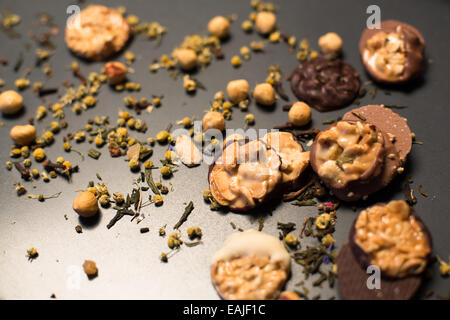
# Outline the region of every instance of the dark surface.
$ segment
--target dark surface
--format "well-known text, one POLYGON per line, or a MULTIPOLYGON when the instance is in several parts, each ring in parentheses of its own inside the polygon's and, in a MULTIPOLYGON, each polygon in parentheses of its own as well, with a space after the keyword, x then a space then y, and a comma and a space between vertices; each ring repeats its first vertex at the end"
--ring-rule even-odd
MULTIPOLYGON (((62 134, 58 134, 54 145, 46 151, 51 160, 61 155, 80 165, 80 173, 74 175, 72 185, 59 178, 46 184, 41 181, 25 184, 30 193, 53 194, 61 189, 61 197, 43 202, 17 197, 12 183, 20 179, 18 172, 0 169, 0 196, 2 208, 0 215, 0 299, 22 298, 47 299, 53 293, 59 298, 214 299, 218 297, 209 279, 209 261, 213 253, 233 231, 230 221, 245 229, 258 227, 257 222, 251 223, 248 216, 240 214, 211 212, 200 194, 207 186, 207 165, 191 169, 181 168, 171 181, 175 190, 169 194, 162 208, 147 207, 143 211, 147 217, 138 226, 126 216, 109 230, 105 227, 115 212, 103 209, 99 219, 90 225, 83 224, 83 234, 78 234, 74 227, 81 222, 70 207, 76 191, 82 188, 99 173, 111 191, 130 192, 132 179, 137 176, 132 174, 123 160, 110 158, 105 147, 100 162, 87 158, 83 163, 76 153, 66 154, 62 149, 62 134), (159 253, 167 250, 166 239, 158 236, 158 228, 166 223, 168 232, 182 214, 185 202, 194 201, 195 209, 181 228, 184 234, 189 226, 199 225, 203 230, 203 245, 192 248, 184 247, 165 264, 158 260, 159 253), (80 269, 85 259, 94 260, 99 268, 99 276, 90 282, 80 269), (31 245, 38 249, 39 257, 30 264, 24 254, 31 245), (79 288, 71 289, 70 283, 79 275, 79 288), (139 233, 140 227, 150 227, 150 233, 139 233)), ((139 97, 164 94, 163 105, 151 113, 142 115, 149 127, 147 135, 137 134, 138 139, 153 136, 170 122, 194 115, 201 116, 217 90, 224 90, 229 79, 247 78, 252 87, 266 78, 269 65, 279 62, 285 76, 298 64, 294 53, 289 52, 285 44, 268 44, 264 54, 252 54, 252 59, 237 69, 232 68, 229 61, 242 45, 261 38, 256 34, 247 35, 239 27, 250 11, 248 1, 180 1, 130 1, 126 3, 128 11, 147 21, 158 21, 169 29, 160 47, 140 37, 135 38, 128 48, 138 56, 132 67, 137 71, 129 77, 142 85, 142 92, 130 95, 139 97), (164 69, 153 75, 147 70, 152 59, 170 51, 181 42, 186 34, 205 32, 208 20, 218 14, 227 15, 238 13, 238 19, 231 27, 232 38, 223 46, 226 59, 214 62, 196 76, 208 89, 191 96, 185 95, 181 79, 173 81, 164 69)), ((450 219, 446 202, 450 191, 448 112, 448 92, 450 3, 446 1, 418 1, 378 1, 383 19, 397 19, 411 24, 418 28, 426 40, 427 70, 424 79, 401 88, 381 88, 374 99, 366 95, 361 104, 401 104, 409 107, 397 111, 408 119, 409 126, 423 145, 413 145, 405 175, 413 176, 418 202, 416 209, 432 233, 435 253, 447 260, 450 250, 448 228, 450 219), (429 195, 426 199, 416 191, 420 183, 429 195)), ((360 72, 362 83, 368 79, 359 57, 358 42, 367 17, 366 7, 374 1, 282 1, 278 13, 278 20, 282 31, 295 34, 298 40, 306 36, 314 47, 319 36, 331 30, 340 34, 344 41, 344 58, 360 72)), ((25 49, 26 35, 38 12, 49 11, 61 29, 57 39, 58 49, 50 61, 54 74, 47 86, 58 85, 66 79, 76 83, 68 67, 75 58, 66 49, 63 39, 66 7, 71 2, 61 1, 2 1, 1 8, 8 7, 22 16, 22 22, 17 29, 23 37, 11 41, 1 32, 0 57, 10 59, 9 67, 0 67, 0 77, 6 81, 5 89, 12 88, 14 80, 22 75, 24 68, 34 63, 34 45, 28 53, 25 49), (25 63, 17 75, 11 70, 20 52, 25 52, 25 63)), ((118 108, 124 108, 122 100, 128 93, 113 93, 107 86, 103 86, 96 107, 76 117, 67 107, 68 132, 84 127, 87 119, 107 114, 115 121, 118 108)), ((283 203, 274 207, 272 216, 261 210, 261 215, 266 217, 264 232, 277 235, 276 222, 295 222, 299 228, 305 218, 316 214, 316 209, 283 203)), ((25 123, 41 102, 29 89, 23 93, 27 112, 15 118, 0 118, 7 126, 0 127, 1 163, 7 162, 11 143, 8 133, 12 125, 25 123)), ((265 110, 252 102, 248 110, 256 115, 256 128, 269 128, 287 121, 287 113, 281 110, 284 101, 279 101, 273 110, 265 110)), ((349 229, 356 215, 347 205, 339 209, 335 235, 338 247, 347 241, 349 229)), ((401 178, 359 207, 403 197, 401 178)), ((433 278, 425 283, 420 296, 427 290, 435 290, 436 294, 447 295, 450 280, 441 279, 436 263, 433 267, 433 278)), ((322 120, 336 118, 352 108, 325 113, 313 112, 313 125, 323 128, 322 120)), ((324 288, 312 288, 310 296, 320 293, 323 299, 337 295, 337 288, 331 289, 325 283, 324 288)), ((303 278, 301 267, 293 263, 292 277, 286 286, 289 290, 303 278)), ((232 122, 226 122, 229 128, 243 127, 244 114, 234 110, 232 122)), ((102 63, 81 63, 83 73, 100 70, 102 63)), ((44 80, 43 72, 35 70, 30 77, 31 81, 44 80)), ((153 160, 162 159, 165 148, 156 146, 153 160)), ((36 126, 40 134, 52 118, 48 117, 36 126)), ((288 82, 284 80, 283 85, 293 101, 288 82)), ((113 6, 120 5, 119 1, 99 1, 113 6)), ((86 143, 78 146, 85 153, 90 146, 86 143)), ((307 285, 315 280, 316 276, 308 280, 307 285)), ((305 248, 309 240, 302 240, 305 248)))

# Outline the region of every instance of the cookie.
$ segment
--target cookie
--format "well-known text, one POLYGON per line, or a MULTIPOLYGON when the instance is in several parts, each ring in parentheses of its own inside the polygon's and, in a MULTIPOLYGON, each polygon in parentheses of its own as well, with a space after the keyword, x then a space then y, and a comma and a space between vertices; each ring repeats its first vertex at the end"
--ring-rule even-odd
POLYGON ((411 132, 406 119, 394 112, 392 110, 381 105, 369 105, 349 111, 341 118, 344 120, 357 121, 361 119, 362 116, 365 121, 373 124, 388 135, 389 139, 397 150, 400 156, 401 163, 405 164, 407 157, 411 150, 412 142, 411 132))
POLYGON ((351 228, 349 236, 349 244, 345 244, 340 251, 337 260, 337 264, 339 283, 339 290, 344 299, 394 299, 403 300, 410 299, 414 296, 421 284, 423 273, 429 262, 432 248, 432 241, 429 231, 412 207, 403 201, 392 201, 387 204, 377 204, 361 212, 355 220, 351 228), (374 267, 378 267, 380 288, 369 288, 369 284, 373 284, 374 274, 374 267), (372 270, 367 268, 372 265, 372 270))
POLYGON ((231 211, 248 211, 264 203, 278 192, 279 186, 282 180, 282 175, 280 170, 281 164, 281 160, 276 151, 272 149, 260 140, 230 140, 226 144, 221 155, 218 157, 210 167, 208 177, 211 193, 215 200, 222 206, 228 207, 231 211))
POLYGON ((375 81, 385 83, 402 83, 418 77, 423 73, 424 67, 424 56, 425 42, 419 31, 411 25, 399 21, 391 20, 381 21, 381 29, 365 29, 362 34, 359 44, 359 48, 362 60, 366 70, 375 81))
POLYGON ((399 163, 396 151, 389 142, 386 135, 373 124, 356 121, 339 121, 318 134, 315 139, 310 152, 310 159, 312 168, 335 196, 344 201, 354 201, 364 198, 386 186, 394 177, 399 163))
POLYGON ((280 169, 282 173, 282 183, 283 193, 297 190, 303 183, 304 172, 309 168, 309 152, 305 152, 300 144, 295 139, 291 132, 269 132, 262 139, 266 144, 277 152, 281 159, 281 165, 280 169))
POLYGON ((358 92, 360 85, 359 74, 353 67, 339 59, 328 59, 324 57, 317 58, 299 65, 290 76, 291 88, 296 97, 301 101, 305 101, 311 106, 320 111, 328 111, 345 107, 353 102, 358 92))
POLYGON ((89 60, 100 61, 105 60, 122 50, 130 38, 132 31, 130 26, 119 12, 113 9, 100 5, 91 5, 81 11, 78 16, 73 18, 66 26, 65 39, 68 48, 76 55, 89 60))
POLYGON ((386 204, 376 204, 362 211, 355 220, 350 230, 349 239, 350 246, 354 255, 362 267, 366 268, 370 265, 375 265, 379 267, 382 274, 385 279, 399 279, 423 274, 430 259, 432 244, 431 236, 429 231, 415 211, 403 200, 398 201, 394 200, 386 204))
POLYGON ((229 300, 258 300, 277 299, 290 273, 290 256, 281 241, 275 237, 256 230, 247 230, 247 231, 235 233, 228 237, 221 249, 216 252, 212 259, 210 271, 212 282, 219 295, 223 298, 229 300))

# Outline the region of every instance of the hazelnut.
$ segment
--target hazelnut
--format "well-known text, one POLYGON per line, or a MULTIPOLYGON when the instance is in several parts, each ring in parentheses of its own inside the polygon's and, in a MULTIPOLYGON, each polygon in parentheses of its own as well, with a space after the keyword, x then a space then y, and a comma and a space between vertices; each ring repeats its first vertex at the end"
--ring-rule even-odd
POLYGON ((20 94, 13 90, 9 90, 0 94, 0 112, 6 115, 9 115, 14 114, 18 112, 22 109, 23 105, 23 98, 20 94))
POLYGON ((95 262, 90 260, 85 260, 84 264, 83 262, 83 267, 84 271, 88 277, 90 279, 96 277, 98 274, 98 269, 95 262))
POLYGON ((228 19, 222 16, 216 16, 209 21, 208 26, 208 30, 210 34, 220 39, 224 39, 228 36, 230 27, 230 23, 228 19))
POLYGON ((36 135, 36 130, 34 126, 29 124, 25 124, 27 125, 17 125, 13 127, 10 131, 10 136, 13 141, 18 145, 22 146, 29 145, 35 141, 36 135))
POLYGON ((260 33, 264 35, 266 35, 270 33, 275 29, 276 23, 276 18, 275 14, 271 12, 261 11, 256 16, 255 24, 256 30, 260 33))
POLYGON ((236 104, 246 99, 247 99, 249 91, 249 84, 247 80, 243 79, 238 79, 240 80, 234 80, 229 82, 227 86, 227 93, 229 98, 232 102, 236 104))
POLYGON ((262 83, 257 85, 256 85, 254 90, 253 92, 253 96, 257 103, 258 103, 265 106, 270 106, 274 104, 276 99, 275 92, 271 84, 266 83, 262 83))
POLYGON ((216 129, 222 132, 225 128, 225 120, 222 114, 218 112, 214 111, 208 111, 204 116, 202 120, 202 126, 204 131, 206 131, 209 129, 216 129))
POLYGON ((290 122, 296 126, 303 126, 307 124, 311 121, 311 109, 306 103, 302 102, 295 102, 290 109, 288 114, 290 122))
POLYGON ((91 217, 95 215, 98 211, 99 208, 98 205, 97 199, 94 194, 88 191, 85 191, 77 195, 73 202, 73 209, 82 217, 91 217))
POLYGON ((191 70, 195 68, 197 64, 197 55, 195 51, 191 49, 181 48, 180 49, 176 49, 174 53, 174 56, 177 61, 180 68, 186 71, 187 71, 191 70))
POLYGON ((124 82, 126 78, 127 72, 127 67, 123 64, 119 62, 114 61, 112 62, 105 63, 104 72, 107 78, 109 84, 114 85, 116 85, 124 82))
POLYGON ((318 43, 319 46, 321 50, 324 54, 332 53, 337 54, 339 54, 342 48, 343 42, 340 36, 337 34, 333 32, 329 32, 319 38, 318 43))

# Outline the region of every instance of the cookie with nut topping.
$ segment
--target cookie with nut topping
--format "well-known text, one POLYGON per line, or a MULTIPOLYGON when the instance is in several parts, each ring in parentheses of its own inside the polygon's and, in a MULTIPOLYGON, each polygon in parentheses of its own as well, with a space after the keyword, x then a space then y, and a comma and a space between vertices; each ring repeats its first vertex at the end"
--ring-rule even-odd
POLYGON ((407 123, 407 119, 394 112, 389 108, 385 107, 382 105, 368 105, 350 111, 343 115, 343 120, 356 121, 361 119, 361 117, 366 120, 366 121, 375 125, 388 135, 388 140, 393 144, 399 155, 402 166, 406 161, 407 157, 411 150, 412 142, 411 132, 407 123))
POLYGON ((229 300, 258 300, 277 299, 290 273, 290 256, 280 240, 275 237, 256 230, 248 230, 232 234, 224 243, 221 249, 216 252, 212 259, 210 271, 213 284, 219 295, 223 298, 229 300))
POLYGON ((359 44, 359 48, 363 63, 367 71, 374 80, 384 83, 402 83, 418 77, 423 73, 424 67, 424 55, 425 43, 424 39, 418 30, 414 27, 410 25, 399 21, 391 20, 381 21, 381 29, 365 29, 361 37, 359 44))
POLYGON ((114 9, 99 5, 90 5, 81 11, 78 16, 73 19, 67 24, 65 32, 65 40, 69 49, 76 55, 89 60, 102 61, 107 59, 122 50, 131 37, 132 29, 121 14, 114 9))
POLYGON ((210 167, 208 177, 211 193, 215 200, 222 206, 228 207, 231 211, 246 211, 254 208, 270 199, 278 191, 278 187, 282 180, 282 175, 280 170, 281 164, 281 160, 276 151, 260 140, 254 140, 250 141, 242 139, 232 140, 228 141, 221 154, 210 167))
POLYGON ((342 120, 330 126, 317 135, 311 150, 311 166, 320 178, 336 197, 344 201, 356 201, 360 199, 365 200, 370 195, 386 187, 399 174, 403 173, 406 160, 411 148, 412 140, 410 130, 405 119, 384 106, 370 105, 350 111, 343 116, 342 120))
POLYGON ((288 132, 269 132, 262 139, 266 144, 277 152, 281 160, 282 186, 283 192, 297 191, 304 183, 305 173, 309 167, 309 151, 304 151, 302 146, 296 141, 292 133, 288 132))
POLYGON ((361 211, 351 227, 349 238, 349 243, 342 248, 337 259, 339 283, 339 290, 345 299, 409 299, 413 297, 422 282, 422 276, 429 262, 432 249, 432 241, 429 231, 413 208, 408 205, 404 200, 378 204, 361 211), (380 287, 370 290, 367 286, 368 275, 365 270, 370 266, 379 270, 380 280, 380 287))

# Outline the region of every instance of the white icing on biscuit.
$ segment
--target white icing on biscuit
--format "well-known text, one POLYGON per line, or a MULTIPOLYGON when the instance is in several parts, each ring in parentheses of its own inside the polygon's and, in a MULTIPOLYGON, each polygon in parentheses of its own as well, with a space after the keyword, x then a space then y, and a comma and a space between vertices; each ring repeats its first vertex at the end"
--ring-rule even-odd
POLYGON ((252 255, 253 254, 260 256, 269 258, 272 263, 280 262, 287 270, 290 266, 290 256, 281 242, 278 238, 256 230, 251 229, 243 232, 240 232, 230 235, 224 243, 221 249, 215 253, 212 259, 212 265, 219 261, 227 261, 233 259, 252 255))

